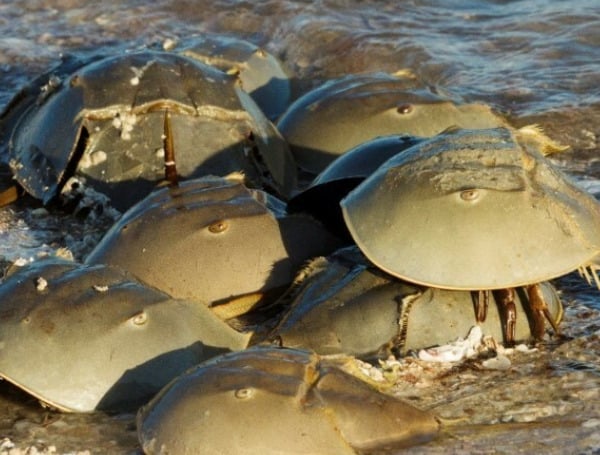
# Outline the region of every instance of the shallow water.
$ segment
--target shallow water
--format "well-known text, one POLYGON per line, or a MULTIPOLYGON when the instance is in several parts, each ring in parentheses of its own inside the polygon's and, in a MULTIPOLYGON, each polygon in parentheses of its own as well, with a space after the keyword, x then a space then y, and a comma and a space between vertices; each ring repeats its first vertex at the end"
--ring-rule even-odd
MULTIPOLYGON (((82 0, 17 0, 0 4, 0 106, 5 106, 21 85, 58 62, 62 54, 90 55, 137 47, 209 31, 234 34, 266 47, 284 61, 294 82, 296 96, 324 80, 347 73, 411 69, 420 83, 459 100, 486 102, 509 117, 515 126, 538 122, 551 137, 571 146, 571 150, 553 159, 596 196, 600 196, 600 4, 595 0, 570 2, 478 0, 460 2, 426 1, 290 1, 270 0, 258 3, 242 1, 157 1, 89 2, 82 0)), ((513 453, 523 444, 532 451, 544 449, 556 454, 573 445, 581 453, 600 449, 600 423, 592 419, 598 414, 600 398, 590 390, 598 389, 600 365, 598 360, 600 325, 600 294, 573 275, 557 281, 569 309, 564 329, 575 339, 559 347, 550 347, 538 355, 514 363, 513 375, 455 371, 414 400, 455 417, 468 408, 475 426, 456 427, 454 436, 412 451, 416 453, 513 453), (533 417, 535 428, 507 417, 495 426, 494 412, 485 406, 503 401, 510 408, 542 407, 546 401, 555 408, 533 417), (474 402, 462 405, 459 389, 471 391, 474 402), (531 431, 537 441, 547 441, 537 447, 528 437, 531 431), (430 402, 433 393, 441 394, 436 406, 430 402), (535 397, 527 387, 537 385, 535 397), (498 387, 507 391, 498 398, 498 387)), ((0 211, 0 259, 11 261, 20 257, 27 260, 65 247, 81 259, 115 217, 112 212, 65 218, 27 204, 0 211)), ((59 452, 89 449, 101 453, 126 453, 136 447, 130 417, 57 417, 59 423, 34 425, 43 415, 33 407, 2 426, 1 434, 19 444, 57 445, 59 452), (84 434, 75 432, 76 424, 94 423, 96 430, 84 434), (112 431, 102 431, 106 422, 112 431)))

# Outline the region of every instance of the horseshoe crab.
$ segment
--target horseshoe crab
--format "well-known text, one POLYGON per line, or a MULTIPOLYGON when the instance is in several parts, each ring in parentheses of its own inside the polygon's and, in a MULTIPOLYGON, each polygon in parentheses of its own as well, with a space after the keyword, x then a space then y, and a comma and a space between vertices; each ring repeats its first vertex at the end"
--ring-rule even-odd
POLYGON ((384 395, 362 381, 339 369, 331 362, 305 351, 267 347, 256 347, 231 355, 225 355, 200 365, 181 376, 166 387, 147 405, 141 408, 137 415, 138 438, 146 455, 163 453, 192 454, 200 453, 213 454, 233 453, 238 454, 347 454, 366 453, 395 449, 428 441, 436 435, 439 425, 434 416, 388 395, 384 395))
MULTIPOLYGON (((479 325, 483 334, 491 336, 498 341, 503 341, 502 318, 497 307, 489 307, 485 321, 478 321, 474 309, 474 295, 468 291, 459 291, 419 286, 396 278, 383 272, 368 262, 356 247, 352 246, 339 250, 328 258, 316 258, 301 272, 292 290, 284 299, 290 308, 267 338, 284 347, 310 349, 321 355, 345 354, 363 358, 375 357, 386 358, 391 354, 404 356, 410 351, 446 344, 467 335, 472 326, 479 325)), ((535 326, 535 319, 529 314, 528 297, 524 289, 519 289, 515 298, 515 313, 526 316, 516 320, 514 341, 527 341, 533 338, 540 339, 544 336, 544 327, 535 326)), ((556 292, 550 283, 540 283, 550 313, 557 326, 562 318, 562 305, 556 292)))
POLYGON ((288 209, 289 213, 305 212, 310 214, 324 223, 330 230, 343 239, 349 239, 350 235, 345 225, 339 203, 345 196, 389 158, 421 142, 424 138, 405 135, 391 135, 377 138, 364 142, 338 157, 325 168, 312 182, 309 187, 292 197, 288 203, 288 209))
POLYGON ((263 49, 247 41, 235 37, 215 34, 202 34, 179 42, 163 45, 166 49, 201 61, 229 73, 238 72, 242 87, 253 99, 269 119, 276 119, 287 107, 290 101, 291 92, 289 78, 281 62, 274 56, 263 49))
POLYGON ((514 336, 514 287, 526 286, 536 325, 544 325, 544 313, 552 324, 537 283, 560 276, 577 269, 594 268, 593 261, 600 251, 600 205, 591 195, 578 188, 545 158, 534 149, 520 145, 508 128, 465 130, 444 134, 422 143, 389 160, 341 201, 344 218, 354 240, 367 257, 380 268, 397 277, 422 285, 459 290, 482 290, 480 312, 483 318, 490 289, 505 311, 506 330, 505 337, 510 343, 514 336))
POLYGON ((0 287, 0 376, 28 392, 51 407, 70 412, 87 412, 95 410, 132 410, 144 403, 172 379, 187 369, 207 359, 234 350, 245 349, 250 336, 238 333, 205 308, 182 301, 174 300, 162 293, 142 285, 117 268, 100 265, 88 266, 55 259, 47 259, 19 269, 6 278, 0 287))
POLYGON ((139 279, 175 297, 196 301, 210 306, 225 318, 240 314, 253 307, 261 306, 283 292, 292 280, 298 268, 308 259, 334 251, 341 243, 318 222, 307 215, 286 215, 284 203, 262 191, 249 189, 233 175, 228 178, 208 177, 188 181, 175 188, 164 188, 157 190, 129 210, 108 232, 86 259, 87 264, 104 263, 119 266, 135 275, 139 279))
POLYGON ((2 129, 11 137, 4 144, 10 157, 10 165, 17 180, 31 195, 47 203, 61 191, 71 175, 81 178, 96 189, 107 194, 118 209, 125 209, 148 193, 164 175, 165 161, 175 161, 180 178, 189 178, 207 174, 223 175, 236 171, 243 171, 251 183, 259 187, 266 187, 287 198, 295 185, 295 165, 285 142, 247 93, 240 88, 238 78, 189 57, 172 53, 153 51, 141 51, 84 62, 71 60, 37 80, 15 97, 2 117, 2 129), (169 136, 177 151, 175 158, 165 156, 165 135, 169 136))
POLYGON ((456 105, 443 97, 426 90, 414 89, 412 81, 383 73, 350 75, 330 81, 300 97, 286 110, 277 123, 278 130, 288 142, 299 167, 314 174, 318 174, 339 155, 364 142, 379 136, 395 134, 406 134, 418 136, 433 136, 452 126, 475 128, 489 128, 504 125, 505 121, 492 112, 488 106, 481 104, 456 105))
MULTIPOLYGON (((491 110, 489 106, 479 103, 457 104, 446 98, 429 90, 415 88, 413 81, 383 73, 351 75, 332 80, 300 97, 286 110, 277 123, 278 129, 288 142, 299 168, 317 175, 334 159, 359 144, 379 136, 395 134, 404 134, 426 137, 437 135, 450 127, 477 129, 483 129, 507 126, 506 121, 491 110)), ((533 143, 546 153, 564 150, 568 148, 551 140, 535 124, 519 129, 523 140, 533 143)))

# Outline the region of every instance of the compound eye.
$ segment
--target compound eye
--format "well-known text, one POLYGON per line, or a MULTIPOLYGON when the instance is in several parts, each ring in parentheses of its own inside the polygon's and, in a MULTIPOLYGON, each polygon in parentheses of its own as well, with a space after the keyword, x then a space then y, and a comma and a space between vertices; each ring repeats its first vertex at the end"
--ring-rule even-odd
POLYGON ((229 228, 229 224, 227 221, 223 220, 218 220, 220 221, 215 222, 208 226, 208 231, 214 234, 218 234, 224 232, 229 228))
POLYGON ((147 314, 143 311, 141 311, 130 318, 130 320, 134 325, 139 326, 145 325, 148 319, 147 314))
POLYGON ((408 114, 412 112, 413 110, 413 105, 409 104, 401 104, 403 105, 399 105, 396 110, 400 114, 408 114))
POLYGON ((252 388, 243 388, 235 390, 234 395, 235 397, 239 399, 244 400, 251 398, 254 394, 254 389, 252 388))
POLYGON ((478 199, 480 194, 478 190, 476 189, 468 189, 460 192, 460 197, 462 200, 470 202, 478 199))

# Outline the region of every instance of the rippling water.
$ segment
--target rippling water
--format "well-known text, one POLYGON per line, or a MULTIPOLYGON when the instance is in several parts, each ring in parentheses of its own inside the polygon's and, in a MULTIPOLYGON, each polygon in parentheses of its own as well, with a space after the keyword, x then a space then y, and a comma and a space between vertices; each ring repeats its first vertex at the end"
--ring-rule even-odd
MULTIPOLYGON (((571 150, 556 158, 556 162, 573 175, 592 193, 600 195, 600 155, 597 137, 600 133, 600 3, 596 0, 557 1, 537 0, 506 1, 476 0, 457 2, 426 0, 387 1, 333 0, 310 1, 272 0, 259 2, 224 0, 198 1, 194 0, 152 1, 135 0, 92 2, 81 0, 14 0, 0 3, 0 106, 6 105, 17 89, 39 73, 58 63, 62 54, 91 55, 99 51, 133 49, 152 43, 181 38, 208 31, 234 34, 264 46, 284 61, 293 79, 296 95, 329 78, 349 73, 411 69, 421 83, 457 99, 486 102, 507 116, 517 126, 535 122, 541 124, 551 137, 571 146, 571 150)), ((0 218, 0 253, 6 257, 15 256, 10 242, 23 240, 24 249, 51 249, 37 233, 35 218, 25 226, 22 221, 9 233, 1 231, 5 219, 0 218)), ((568 278, 558 282, 566 291, 587 305, 600 309, 600 293, 580 284, 580 280, 568 278)))
POLYGON ((4 100, 30 75, 44 68, 64 52, 93 53, 99 48, 132 47, 169 37, 176 38, 206 31, 230 32, 266 46, 284 59, 297 78, 309 80, 353 72, 410 68, 427 84, 436 85, 470 99, 483 99, 518 116, 568 108, 593 106, 600 102, 600 4, 594 0, 580 0, 573 2, 549 2, 545 0, 447 2, 439 1, 265 1, 256 3, 239 1, 135 1, 94 3, 81 0, 45 1, 15 1, 0 7, 0 43, 2 70, 8 83, 1 94, 4 100))

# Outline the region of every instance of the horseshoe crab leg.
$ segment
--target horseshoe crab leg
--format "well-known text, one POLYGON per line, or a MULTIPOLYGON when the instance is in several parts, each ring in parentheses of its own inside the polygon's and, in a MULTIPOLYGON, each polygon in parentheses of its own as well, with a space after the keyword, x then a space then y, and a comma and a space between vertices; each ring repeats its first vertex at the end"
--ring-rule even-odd
POLYGON ((503 333, 506 345, 510 346, 514 345, 515 340, 516 322, 515 288, 507 288, 492 291, 494 299, 497 304, 503 328, 503 333))
POLYGON ((479 290, 472 292, 476 320, 479 324, 486 320, 490 294, 490 290, 479 290))
POLYGON ((528 295, 528 304, 530 308, 532 316, 531 329, 532 334, 536 340, 540 340, 543 338, 545 329, 545 319, 549 322, 556 334, 560 333, 557 323, 551 315, 543 294, 543 293, 539 283, 531 285, 525 287, 528 295))

